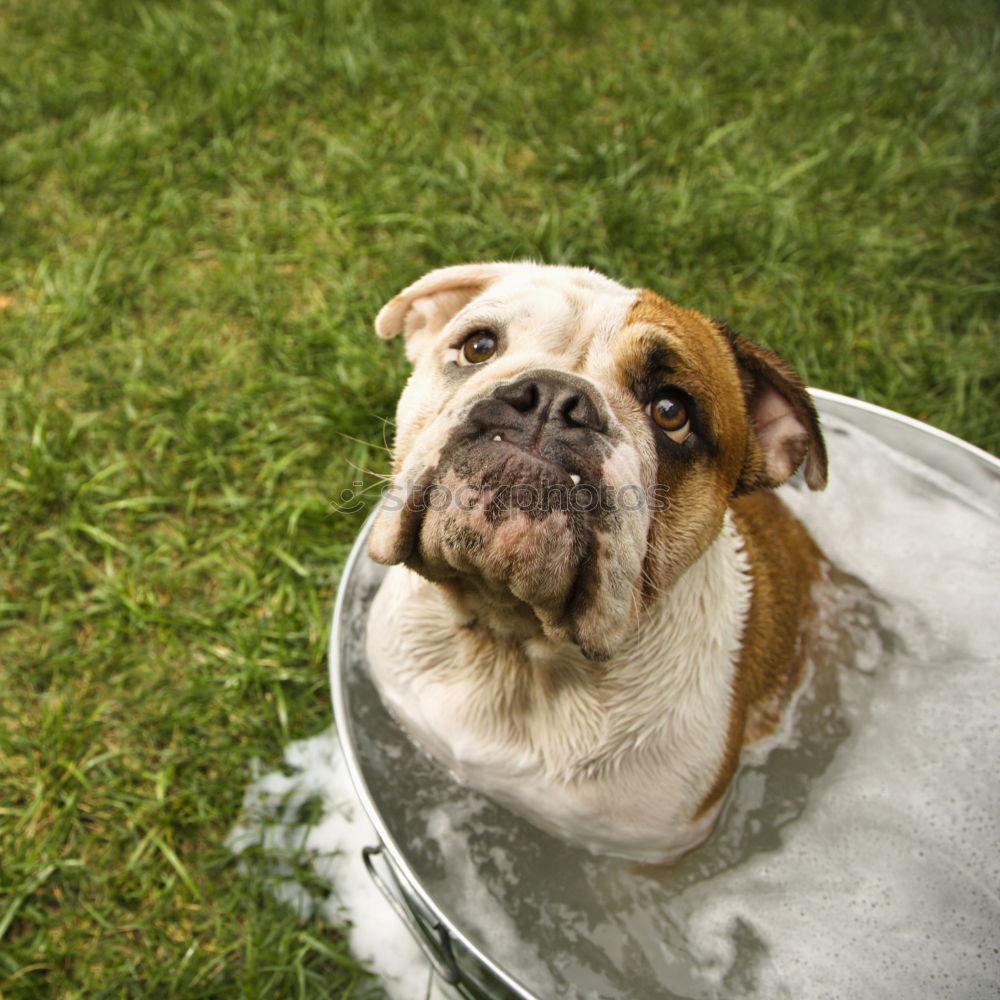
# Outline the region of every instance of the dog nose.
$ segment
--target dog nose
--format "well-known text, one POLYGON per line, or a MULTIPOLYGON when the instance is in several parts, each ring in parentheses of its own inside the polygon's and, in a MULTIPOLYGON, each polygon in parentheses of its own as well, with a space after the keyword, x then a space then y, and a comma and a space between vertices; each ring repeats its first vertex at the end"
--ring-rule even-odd
POLYGON ((551 423, 568 428, 583 428, 601 432, 606 429, 606 420, 587 383, 571 374, 555 371, 544 370, 529 373, 512 382, 497 388, 492 397, 510 406, 525 418, 533 417, 543 423, 551 423))

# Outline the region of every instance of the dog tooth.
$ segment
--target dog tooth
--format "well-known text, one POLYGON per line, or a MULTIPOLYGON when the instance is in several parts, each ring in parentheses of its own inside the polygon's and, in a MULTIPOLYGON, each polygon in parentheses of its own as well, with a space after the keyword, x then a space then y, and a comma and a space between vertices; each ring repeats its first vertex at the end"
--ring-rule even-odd
POLYGON ((496 442, 501 441, 503 440, 500 434, 498 434, 494 436, 492 440, 496 442))
POLYGON ((579 484, 582 478, 578 474, 570 473, 570 478, 574 486, 579 484))

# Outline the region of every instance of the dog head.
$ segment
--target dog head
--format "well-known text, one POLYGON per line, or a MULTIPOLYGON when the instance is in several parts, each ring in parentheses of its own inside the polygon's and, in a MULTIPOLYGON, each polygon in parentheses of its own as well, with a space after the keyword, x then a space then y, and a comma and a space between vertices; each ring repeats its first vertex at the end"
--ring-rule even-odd
POLYGON ((814 490, 826 484, 826 456, 815 410, 798 377, 773 354, 695 312, 681 308, 649 291, 629 289, 588 269, 498 262, 450 267, 431 272, 393 298, 379 313, 375 328, 383 338, 403 333, 414 370, 398 404, 392 481, 370 535, 369 552, 378 563, 404 564, 448 590, 460 615, 513 631, 522 641, 538 631, 552 642, 573 641, 591 659, 606 659, 643 609, 666 591, 717 536, 730 498, 753 490, 778 486, 803 464, 805 480, 814 490))

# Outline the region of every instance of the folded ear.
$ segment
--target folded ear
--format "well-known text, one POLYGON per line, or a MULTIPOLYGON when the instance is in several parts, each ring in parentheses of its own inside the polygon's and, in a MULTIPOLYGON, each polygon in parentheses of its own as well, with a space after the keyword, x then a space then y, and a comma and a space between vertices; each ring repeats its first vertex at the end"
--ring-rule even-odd
POLYGON ((523 268, 524 264, 504 263, 478 263, 452 266, 431 271, 406 288, 387 303, 378 313, 375 323, 376 332, 381 337, 388 339, 402 332, 407 339, 407 353, 412 362, 418 352, 418 343, 427 335, 433 335, 440 331, 455 314, 490 285, 517 268, 523 268))
POLYGON ((776 487, 786 481, 803 464, 804 481, 813 491, 824 488, 827 481, 827 455, 816 409, 799 376, 776 355, 751 341, 737 335, 722 324, 716 325, 730 343, 739 368, 756 447, 750 449, 736 492, 745 493, 760 487, 776 487))

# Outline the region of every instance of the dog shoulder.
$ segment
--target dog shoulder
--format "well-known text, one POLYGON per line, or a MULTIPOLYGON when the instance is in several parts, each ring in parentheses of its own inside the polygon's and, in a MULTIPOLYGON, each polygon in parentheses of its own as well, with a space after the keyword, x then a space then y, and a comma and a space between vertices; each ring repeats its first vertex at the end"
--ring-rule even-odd
MULTIPOLYGON (((803 658, 802 638, 813 616, 812 590, 820 578, 825 560, 823 554, 806 529, 772 490, 758 490, 732 501, 733 518, 745 541, 747 557, 753 581, 753 589, 737 673, 737 681, 751 720, 755 714, 777 714, 798 680, 803 658)), ((750 742, 766 733, 753 731, 761 727, 748 725, 743 742, 750 742)))

